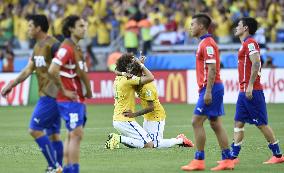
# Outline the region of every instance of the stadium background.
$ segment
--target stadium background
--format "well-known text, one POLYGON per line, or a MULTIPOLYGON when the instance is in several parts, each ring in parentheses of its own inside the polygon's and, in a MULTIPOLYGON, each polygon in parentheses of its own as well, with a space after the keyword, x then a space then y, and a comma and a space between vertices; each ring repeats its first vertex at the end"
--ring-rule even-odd
MULTIPOLYGON (((180 0, 96 0, 92 1, 84 0, 2 0, 0 10, 0 44, 1 48, 0 57, 0 82, 0 89, 17 76, 19 71, 26 65, 31 52, 34 41, 27 38, 27 23, 23 17, 30 13, 42 13, 48 15, 50 22, 50 28, 49 33, 62 40, 60 25, 64 17, 71 14, 81 14, 88 22, 87 38, 80 43, 85 51, 89 68, 94 99, 87 100, 89 118, 82 146, 82 172, 179 172, 179 166, 185 164, 193 155, 193 149, 176 148, 161 150, 150 150, 122 149, 115 151, 107 151, 102 147, 108 133, 114 131, 112 124, 113 97, 112 86, 114 74, 108 71, 118 54, 128 51, 140 51, 147 42, 151 42, 151 49, 146 49, 147 58, 145 65, 153 71, 161 102, 165 105, 168 117, 165 129, 165 137, 174 137, 179 133, 185 133, 188 137, 193 138, 193 133, 190 124, 193 108, 197 95, 197 89, 195 77, 195 50, 197 46, 197 41, 189 36, 188 27, 193 14, 199 12, 209 13, 214 23, 210 29, 220 46, 222 67, 221 75, 225 85, 225 103, 226 115, 224 121, 230 139, 232 139, 233 116, 238 92, 237 65, 237 52, 240 46, 239 40, 232 36, 234 22, 240 17, 245 16, 256 17, 261 27, 255 36, 262 48, 261 52, 263 64, 266 68, 262 70, 262 81, 268 106, 270 124, 275 130, 283 150, 284 128, 283 106, 284 100, 284 43, 284 0, 248 0, 244 1, 230 0, 194 0, 190 1, 180 0)), ((26 132, 30 114, 38 98, 36 77, 33 75, 23 83, 17 86, 7 98, 0 97, 0 116, 1 120, 0 151, 0 172, 30 172, 30 166, 35 168, 34 172, 41 172, 45 166, 39 151, 26 132), (16 107, 6 105, 15 105, 16 107)), ((264 166, 260 163, 269 157, 269 153, 265 141, 254 127, 248 127, 245 143, 240 158, 247 161, 236 168, 236 172, 280 172, 284 169, 282 165, 277 165, 270 167, 264 166)), ((211 130, 206 126, 208 134, 206 151, 208 166, 215 165, 216 158, 220 158, 217 143, 211 130)), ((63 139, 66 130, 63 126, 63 139)))

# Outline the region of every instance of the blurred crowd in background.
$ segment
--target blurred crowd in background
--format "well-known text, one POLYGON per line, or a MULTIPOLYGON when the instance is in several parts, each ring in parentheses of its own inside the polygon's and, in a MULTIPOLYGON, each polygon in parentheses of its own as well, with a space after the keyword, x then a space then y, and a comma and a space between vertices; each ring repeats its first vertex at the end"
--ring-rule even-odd
POLYGON ((48 15, 50 22, 50 33, 61 39, 61 24, 64 17, 73 14, 81 15, 88 23, 88 37, 89 41, 92 46, 107 46, 121 34, 124 39, 124 46, 127 48, 132 48, 136 46, 140 40, 152 42, 152 44, 164 44, 168 45, 175 44, 187 44, 193 42, 188 33, 188 29, 193 15, 199 12, 208 13, 212 18, 214 23, 211 28, 211 31, 217 39, 219 43, 230 43, 236 41, 232 34, 234 24, 238 18, 247 16, 256 17, 259 23, 260 28, 257 34, 264 36, 267 41, 272 42, 284 42, 284 24, 283 20, 284 12, 284 0, 184 0, 0 0, 1 5, 0 8, 0 45, 12 44, 13 48, 27 49, 31 46, 27 33, 27 23, 25 20, 25 16, 30 13, 42 13, 48 15))
MULTIPOLYGON (((234 25, 240 17, 255 17, 259 23, 259 28, 255 37, 262 47, 267 42, 284 42, 284 0, 0 0, 0 45, 1 49, 0 54, 0 59, 6 58, 3 65, 12 63, 14 49, 23 50, 28 50, 33 47, 34 41, 29 39, 27 34, 28 24, 25 18, 26 14, 44 14, 48 16, 50 25, 49 34, 56 36, 60 40, 64 39, 61 33, 61 25, 64 18, 69 15, 74 14, 82 16, 86 21, 88 25, 87 36, 84 41, 88 55, 92 58, 92 65, 97 63, 92 50, 93 47, 99 47, 108 46, 116 40, 120 39, 124 49, 137 55, 137 50, 141 48, 145 55, 150 50, 152 45, 185 45, 197 43, 197 40, 190 37, 189 28, 193 15, 197 13, 207 13, 212 17, 213 23, 209 30, 220 44, 239 43, 239 40, 233 36, 234 25)), ((13 66, 6 65, 9 70, 13 66)))

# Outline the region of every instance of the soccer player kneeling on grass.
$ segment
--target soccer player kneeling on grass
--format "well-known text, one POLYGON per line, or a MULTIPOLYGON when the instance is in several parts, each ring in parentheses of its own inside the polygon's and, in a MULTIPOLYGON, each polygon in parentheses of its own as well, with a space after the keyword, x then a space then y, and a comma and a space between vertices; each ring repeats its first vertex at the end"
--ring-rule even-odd
MULTIPOLYGON (((135 87, 136 92, 141 101, 141 104, 143 108, 142 110, 135 112, 130 111, 124 112, 124 116, 129 117, 136 117, 142 115, 144 116, 143 128, 148 132, 152 139, 154 143, 154 148, 168 148, 177 145, 187 147, 193 147, 194 145, 191 140, 187 139, 184 134, 179 134, 176 138, 166 139, 163 138, 163 134, 164 130, 166 114, 164 109, 160 102, 158 97, 158 93, 154 81, 144 85, 140 85, 135 87)), ((123 73, 129 75, 142 76, 142 71, 138 63, 132 63, 127 66, 127 73, 123 73)), ((141 57, 141 61, 144 62, 145 57, 141 57)))
POLYGON ((154 80, 154 76, 152 74, 140 61, 135 58, 130 54, 123 54, 118 60, 116 64, 116 71, 126 71, 127 64, 133 63, 134 60, 142 69, 145 76, 137 77, 139 76, 124 77, 126 76, 116 76, 114 83, 115 101, 114 107, 113 124, 114 128, 122 135, 115 134, 113 133, 109 135, 109 140, 106 141, 105 146, 106 148, 111 149, 117 148, 118 144, 121 143, 125 144, 127 146, 135 148, 153 148, 154 145, 150 136, 135 120, 135 118, 131 118, 124 116, 124 112, 131 110, 133 113, 135 109, 135 92, 134 87, 139 85, 148 83, 154 80))

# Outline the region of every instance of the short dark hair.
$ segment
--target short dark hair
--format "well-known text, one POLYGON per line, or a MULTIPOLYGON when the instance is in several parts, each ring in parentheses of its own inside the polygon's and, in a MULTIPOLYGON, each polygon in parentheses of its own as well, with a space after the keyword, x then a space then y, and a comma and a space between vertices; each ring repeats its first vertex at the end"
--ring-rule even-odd
POLYGON ((192 19, 195 19, 196 18, 198 23, 202 24, 207 30, 211 24, 212 21, 210 17, 206 14, 200 13, 201 14, 197 14, 192 17, 192 19))
POLYGON ((30 20, 34 22, 32 23, 36 26, 34 27, 38 27, 39 26, 43 32, 47 33, 49 28, 49 24, 48 20, 46 16, 41 14, 30 14, 26 16, 26 20, 30 21, 30 20))
POLYGON ((75 15, 71 15, 67 17, 63 20, 63 23, 62 32, 65 37, 70 37, 71 35, 71 33, 69 29, 72 28, 74 28, 77 21, 81 19, 79 16, 75 15))
POLYGON ((134 58, 133 54, 127 53, 124 54, 117 60, 116 65, 116 70, 122 72, 126 72, 127 70, 127 65, 133 62, 133 58, 134 58))
POLYGON ((258 27, 258 23, 254 18, 250 17, 244 17, 238 20, 241 21, 242 21, 243 25, 244 26, 248 26, 249 34, 254 35, 258 27))

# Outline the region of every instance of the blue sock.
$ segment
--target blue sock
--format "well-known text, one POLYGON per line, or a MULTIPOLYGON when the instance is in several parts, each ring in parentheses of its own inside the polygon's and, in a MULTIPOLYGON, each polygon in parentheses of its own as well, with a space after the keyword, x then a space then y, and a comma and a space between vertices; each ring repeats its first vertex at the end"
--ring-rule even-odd
POLYGON ((279 157, 283 156, 282 155, 278 142, 274 143, 270 143, 268 146, 271 151, 272 151, 273 155, 274 156, 279 157))
POLYGON ((48 137, 48 136, 45 135, 45 136, 40 137, 36 139, 35 140, 41 150, 41 151, 45 157, 48 163, 49 167, 51 167, 56 168, 56 164, 55 153, 50 141, 48 137))
POLYGON ((58 163, 62 166, 63 156, 63 145, 62 141, 54 141, 53 140, 52 145, 56 153, 56 159, 58 163))
POLYGON ((69 165, 65 165, 63 168, 63 173, 72 173, 71 170, 72 166, 71 168, 71 165, 67 164, 69 165))
POLYGON ((241 149, 241 145, 235 145, 235 143, 232 143, 231 145, 232 151, 231 152, 231 156, 233 159, 238 157, 239 153, 241 149))
POLYGON ((223 149, 222 152, 222 160, 231 159, 232 158, 231 155, 230 149, 223 149))
POLYGON ((76 164, 72 164, 72 173, 79 173, 79 169, 80 167, 78 163, 74 163, 76 164))
POLYGON ((204 160, 205 156, 205 152, 203 151, 196 151, 195 154, 195 159, 198 160, 204 160))

